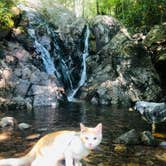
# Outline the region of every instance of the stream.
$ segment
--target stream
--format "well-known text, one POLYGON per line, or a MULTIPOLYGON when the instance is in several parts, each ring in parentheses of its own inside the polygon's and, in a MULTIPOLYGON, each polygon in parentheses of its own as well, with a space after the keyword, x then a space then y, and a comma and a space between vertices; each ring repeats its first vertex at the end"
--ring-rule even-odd
POLYGON ((156 155, 162 155, 166 150, 162 147, 157 147, 138 145, 125 147, 121 145, 119 150, 117 150, 116 145, 112 143, 115 138, 133 128, 139 131, 150 130, 150 126, 145 121, 141 119, 140 115, 134 112, 129 112, 128 108, 99 106, 92 105, 88 103, 82 102, 72 102, 61 105, 58 109, 47 107, 36 108, 33 112, 19 111, 21 112, 12 111, 6 112, 0 111, 0 118, 7 116, 12 116, 16 118, 19 123, 23 122, 28 123, 32 125, 31 129, 23 131, 16 129, 14 131, 4 130, 0 129, 0 158, 15 157, 21 156, 26 154, 32 147, 39 138, 33 139, 26 139, 39 133, 41 137, 47 133, 55 131, 67 129, 72 130, 79 130, 79 123, 81 122, 88 126, 95 127, 97 123, 102 122, 103 124, 103 139, 99 149, 93 152, 83 161, 84 165, 89 166, 96 166, 94 165, 103 166, 162 166, 166 165, 166 161, 162 161, 157 159, 156 155), (1 139, 3 134, 7 134, 9 136, 6 140, 1 139))

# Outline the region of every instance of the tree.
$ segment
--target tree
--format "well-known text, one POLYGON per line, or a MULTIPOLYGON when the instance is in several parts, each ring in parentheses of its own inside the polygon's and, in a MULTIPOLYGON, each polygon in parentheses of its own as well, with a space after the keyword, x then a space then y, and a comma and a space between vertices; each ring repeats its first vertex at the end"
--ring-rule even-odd
POLYGON ((99 0, 96 0, 96 10, 97 14, 100 14, 99 7, 99 0))

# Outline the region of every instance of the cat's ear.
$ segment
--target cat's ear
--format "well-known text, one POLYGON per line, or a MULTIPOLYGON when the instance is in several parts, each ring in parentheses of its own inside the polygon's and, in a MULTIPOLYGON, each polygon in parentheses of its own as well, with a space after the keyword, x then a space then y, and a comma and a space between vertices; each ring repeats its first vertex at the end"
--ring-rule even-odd
POLYGON ((95 128, 97 132, 98 133, 102 133, 102 123, 99 123, 95 128))
POLYGON ((81 132, 85 132, 86 130, 86 128, 84 124, 80 123, 80 128, 81 132))

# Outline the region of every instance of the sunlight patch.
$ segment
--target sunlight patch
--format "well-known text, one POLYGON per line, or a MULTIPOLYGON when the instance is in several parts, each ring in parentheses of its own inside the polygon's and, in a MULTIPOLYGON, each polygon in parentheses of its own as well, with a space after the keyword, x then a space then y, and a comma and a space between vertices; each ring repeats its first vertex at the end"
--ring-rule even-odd
POLYGON ((8 140, 10 137, 11 136, 6 133, 2 133, 1 135, 0 133, 0 142, 3 141, 8 140))

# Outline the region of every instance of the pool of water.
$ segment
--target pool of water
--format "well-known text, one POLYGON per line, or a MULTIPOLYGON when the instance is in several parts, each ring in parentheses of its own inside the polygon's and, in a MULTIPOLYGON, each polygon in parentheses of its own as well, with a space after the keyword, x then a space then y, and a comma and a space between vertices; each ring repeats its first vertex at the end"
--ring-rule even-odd
POLYGON ((103 125, 103 140, 98 150, 94 152, 82 162, 87 166, 142 166, 149 166, 153 165, 158 166, 166 165, 166 160, 160 160, 156 157, 164 154, 166 158, 166 150, 162 147, 155 147, 139 145, 125 146, 120 145, 118 146, 113 143, 113 140, 122 134, 132 129, 136 129, 138 131, 150 130, 150 126, 135 112, 129 112, 128 108, 116 107, 108 107, 96 106, 83 102, 77 102, 75 103, 69 103, 61 105, 60 107, 55 109, 46 107, 37 108, 32 112, 20 111, 10 111, 6 112, 0 111, 0 118, 7 116, 12 116, 16 118, 19 123, 24 122, 31 124, 32 128, 25 131, 20 131, 16 128, 14 131, 4 130, 0 129, 0 137, 5 134, 8 136, 7 139, 0 139, 0 158, 15 157, 21 156, 27 153, 32 147, 38 139, 27 140, 27 137, 36 134, 44 135, 51 132, 65 129, 75 130, 79 130, 79 126, 80 122, 84 123, 85 125, 93 127, 101 122, 103 125))

